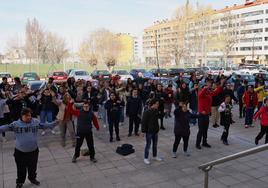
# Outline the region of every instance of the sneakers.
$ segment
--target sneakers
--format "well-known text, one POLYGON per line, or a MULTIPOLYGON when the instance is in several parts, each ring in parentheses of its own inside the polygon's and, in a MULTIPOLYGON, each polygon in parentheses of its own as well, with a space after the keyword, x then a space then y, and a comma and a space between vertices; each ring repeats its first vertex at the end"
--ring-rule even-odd
POLYGON ((117 141, 121 141, 120 137, 117 137, 116 139, 117 141))
POLYGON ((23 186, 23 184, 21 183, 17 183, 16 186, 16 188, 22 188, 23 186))
POLYGON ((207 144, 209 143, 205 143, 204 142, 203 147, 210 148, 211 148, 211 145, 207 144))
POLYGON ((153 157, 153 160, 161 162, 159 161, 163 161, 163 159, 159 157, 153 157))
POLYGON ((166 130, 165 129, 163 126, 159 128, 162 130, 166 130))
POLYGON ((44 131, 42 131, 41 134, 43 136, 47 133, 44 131))
POLYGON ((146 165, 149 165, 150 163, 149 159, 146 159, 145 157, 144 162, 146 165))
POLYGON ((51 133, 54 135, 56 135, 56 132, 53 130, 51 130, 51 133))
POLYGON ((172 158, 177 158, 176 152, 172 152, 172 158))
POLYGON ((89 160, 93 163, 96 163, 98 161, 94 158, 93 158, 89 160))
POLYGON ((190 155, 190 153, 186 151, 184 152, 184 156, 189 157, 190 155))
POLYGON ((250 126, 246 125, 245 124, 245 128, 248 128, 250 126))
POLYGON ((78 159, 74 156, 73 155, 72 162, 72 163, 76 163, 76 159, 78 159))
POLYGON ((34 180, 30 180, 31 183, 37 186, 40 186, 40 182, 35 179, 34 180))

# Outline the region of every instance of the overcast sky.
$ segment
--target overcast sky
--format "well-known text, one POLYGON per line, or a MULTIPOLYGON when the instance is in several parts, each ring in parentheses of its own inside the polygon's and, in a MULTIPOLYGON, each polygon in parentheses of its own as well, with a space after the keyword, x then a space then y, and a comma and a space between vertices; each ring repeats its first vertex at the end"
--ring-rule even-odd
MULTIPOLYGON (((179 6, 185 3, 186 0, 0 0, 0 53, 5 51, 7 41, 11 38, 18 38, 22 43, 24 39, 24 34, 25 24, 28 18, 37 18, 40 23, 46 30, 55 32, 66 38, 68 42, 69 48, 77 49, 79 43, 84 38, 86 34, 98 28, 106 28, 114 32, 129 33, 133 35, 141 36, 143 29, 151 25, 154 21, 167 18, 170 18, 174 10, 179 6)), ((210 5, 216 9, 222 8, 228 5, 243 3, 245 0, 199 0, 198 4, 210 5)), ((190 0, 191 4, 196 4, 196 0, 190 0)))

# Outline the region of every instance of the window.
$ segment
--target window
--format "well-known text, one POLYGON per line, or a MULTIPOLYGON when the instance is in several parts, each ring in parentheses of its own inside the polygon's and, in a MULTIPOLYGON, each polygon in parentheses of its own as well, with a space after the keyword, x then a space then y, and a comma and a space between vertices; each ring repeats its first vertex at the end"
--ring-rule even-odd
MULTIPOLYGON (((264 14, 264 11, 262 10, 258 11, 255 11, 241 14, 241 17, 246 17, 259 15, 264 14)), ((267 14, 267 9, 266 12, 267 14)))
MULTIPOLYGON (((252 49, 252 47, 240 47, 240 51, 251 51, 252 49)), ((257 50, 262 50, 262 46, 256 46, 255 45, 254 50, 259 51, 257 50)))
POLYGON ((264 46, 264 50, 268 50, 268 46, 264 46))
MULTIPOLYGON (((243 26, 251 25, 262 24, 263 23, 263 19, 258 19, 260 20, 255 20, 243 22, 240 24, 243 26)), ((266 24, 268 21, 268 19, 266 19, 266 24)))
POLYGON ((248 38, 240 39, 241 44, 242 43, 249 42, 254 42, 252 41, 257 42, 261 42, 262 41, 262 37, 257 37, 259 38, 248 38))

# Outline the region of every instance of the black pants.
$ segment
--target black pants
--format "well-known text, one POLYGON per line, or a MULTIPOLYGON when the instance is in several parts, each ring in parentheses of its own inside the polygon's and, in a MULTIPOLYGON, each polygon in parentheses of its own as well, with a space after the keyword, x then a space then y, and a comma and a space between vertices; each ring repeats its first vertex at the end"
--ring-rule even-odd
POLYGON ((201 142, 201 140, 203 140, 203 144, 206 144, 207 142, 207 135, 209 124, 209 115, 203 115, 201 114, 198 118, 198 131, 197 135, 196 146, 200 146, 201 142))
POLYGON ((137 116, 129 116, 129 134, 132 134, 133 130, 133 122, 135 125, 135 130, 134 128, 135 133, 138 133, 139 131, 140 118, 136 115, 137 116))
POLYGON ((261 126, 261 130, 257 136, 256 139, 256 140, 260 141, 258 140, 262 139, 262 137, 266 134, 265 140, 265 144, 268 143, 268 126, 261 126))
POLYGON ((116 137, 119 137, 119 119, 118 121, 116 120, 108 120, 109 126, 110 139, 111 138, 113 138, 113 129, 115 129, 116 137))
POLYGON ((36 179, 36 174, 38 158, 39 151, 37 148, 35 151, 29 152, 22 152, 16 149, 15 150, 14 155, 17 168, 17 178, 16 183, 21 183, 23 184, 25 182, 26 178, 27 170, 28 172, 28 179, 31 181, 36 179))
POLYGON ((223 124, 224 128, 221 138, 223 141, 227 141, 229 133, 230 124, 228 125, 224 125, 223 124))
POLYGON ((188 147, 189 137, 191 135, 180 136, 182 135, 175 135, 175 140, 173 146, 173 152, 177 152, 177 150, 181 140, 182 137, 183 140, 183 151, 186 152, 187 152, 188 147))
POLYGON ((240 117, 245 117, 245 110, 243 104, 242 97, 239 96, 239 113, 240 117))
POLYGON ((94 133, 90 132, 85 134, 81 133, 77 133, 76 143, 75 152, 75 156, 77 159, 80 155, 80 149, 83 143, 84 139, 86 139, 87 145, 89 150, 90 158, 93 159, 95 158, 95 152, 94 145, 93 134, 94 133))

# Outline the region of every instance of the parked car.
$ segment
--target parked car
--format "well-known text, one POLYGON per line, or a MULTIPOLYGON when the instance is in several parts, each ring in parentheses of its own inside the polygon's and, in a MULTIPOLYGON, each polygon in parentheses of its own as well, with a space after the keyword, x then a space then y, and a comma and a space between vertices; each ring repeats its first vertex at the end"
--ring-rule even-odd
MULTIPOLYGON (((238 74, 241 76, 241 80, 246 80, 248 83, 248 85, 255 85, 255 77, 253 75, 247 74, 238 74)), ((229 78, 229 82, 230 82, 234 83, 236 79, 236 74, 233 74, 231 78, 230 80, 229 78)))
POLYGON ((76 69, 68 69, 65 71, 67 74, 68 75, 74 70, 76 69))
POLYGON ((96 80, 102 79, 106 80, 111 79, 112 75, 109 71, 105 70, 96 70, 91 73, 92 79, 98 79, 96 80))
POLYGON ((87 71, 81 70, 72 70, 69 75, 69 77, 72 77, 76 80, 81 80, 90 81, 91 79, 91 77, 87 71))
POLYGON ((46 86, 46 81, 42 80, 38 80, 36 81, 29 81, 27 85, 30 90, 34 91, 44 89, 46 86))
POLYGON ((220 67, 202 67, 202 69, 205 73, 213 75, 217 75, 225 73, 224 72, 224 68, 220 67))
POLYGON ((168 68, 168 73, 169 77, 173 77, 177 76, 182 73, 184 73, 185 70, 181 68, 170 68, 169 70, 168 68))
POLYGON ((8 83, 12 83, 13 81, 11 74, 7 72, 0 72, 0 83, 2 83, 2 78, 5 77, 7 78, 8 83))
POLYGON ((161 84, 163 87, 167 87, 170 83, 171 84, 174 91, 176 90, 177 85, 175 81, 173 80, 175 79, 163 77, 154 77, 150 79, 155 80, 157 80, 157 83, 161 84))
POLYGON ((126 80, 130 78, 132 80, 133 80, 133 76, 129 74, 129 72, 125 70, 113 70, 112 73, 113 76, 117 76, 118 75, 119 76, 121 80, 126 80))
POLYGON ((60 84, 67 81, 68 77, 68 74, 66 72, 62 71, 55 71, 48 75, 48 78, 52 78, 54 79, 54 83, 59 84, 60 84))
POLYGON ((133 69, 130 71, 130 75, 132 75, 135 80, 138 76, 139 71, 141 73, 142 73, 144 78, 148 78, 149 79, 154 77, 154 75, 150 72, 148 72, 144 69, 133 69))
POLYGON ((184 70, 184 74, 191 75, 189 74, 195 73, 197 77, 198 76, 203 76, 204 74, 204 70, 201 68, 187 68, 184 70))
POLYGON ((167 69, 152 69, 148 72, 152 73, 155 77, 167 77, 169 73, 167 69))
POLYGON ((40 78, 37 73, 33 72, 27 72, 23 73, 23 74, 21 78, 21 82, 24 84, 28 84, 29 81, 33 81, 40 80, 40 78))
POLYGON ((239 70, 235 71, 235 74, 247 74, 252 75, 258 73, 263 73, 268 72, 263 69, 258 69, 258 67, 254 66, 248 66, 250 65, 246 66, 245 64, 245 66, 241 66, 240 65, 239 70))

